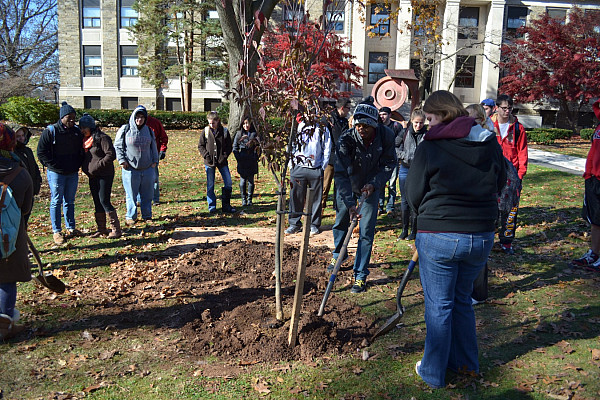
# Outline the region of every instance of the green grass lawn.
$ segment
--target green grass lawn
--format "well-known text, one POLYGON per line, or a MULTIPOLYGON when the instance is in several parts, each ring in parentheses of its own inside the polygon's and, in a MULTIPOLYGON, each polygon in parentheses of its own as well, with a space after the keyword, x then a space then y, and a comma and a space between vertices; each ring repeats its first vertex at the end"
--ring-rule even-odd
MULTIPOLYGON (((106 333, 117 340, 97 340, 77 328, 76 321, 93 320, 95 304, 86 301, 85 292, 56 296, 29 283, 20 284, 17 305, 23 315, 23 321, 36 333, 32 338, 0 344, 0 398, 18 399, 278 399, 600 399, 600 275, 568 267, 568 260, 587 251, 589 245, 588 228, 580 216, 583 190, 583 178, 531 165, 523 183, 515 256, 493 252, 490 259, 490 300, 476 307, 481 369, 480 376, 448 376, 448 388, 432 392, 414 374, 414 364, 422 356, 425 333, 423 295, 416 272, 404 292, 403 303, 407 309, 399 327, 350 357, 325 357, 308 362, 286 362, 253 366, 223 365, 223 373, 209 378, 198 371, 207 363, 219 365, 219 359, 196 359, 176 350, 180 334, 175 328, 167 338, 154 336, 151 325, 135 328, 135 335, 116 331, 106 333), (74 328, 45 336, 44 329, 60 323, 74 328), (369 360, 363 361, 362 350, 369 351, 369 360), (229 367, 243 373, 228 374, 229 367)), ((205 198, 205 172, 196 148, 198 132, 171 131, 167 157, 160 165, 161 205, 154 208, 153 229, 130 228, 120 240, 78 238, 61 249, 53 245, 48 209, 48 189, 45 182, 30 221, 30 236, 46 261, 59 277, 61 270, 76 270, 81 277, 106 280, 111 274, 110 263, 140 254, 161 256, 174 229, 181 226, 274 226, 277 186, 263 167, 256 182, 255 206, 242 216, 209 215, 205 198)), ((414 250, 413 242, 396 242, 400 222, 392 216, 380 216, 372 263, 380 265, 388 276, 400 279, 414 250)), ((364 295, 340 293, 367 313, 384 321, 393 313, 385 304, 394 299, 397 283, 372 284, 364 295)), ((85 176, 81 178, 76 203, 77 227, 92 231, 94 211, 85 176)), ((113 190, 113 203, 122 219, 125 211, 124 194, 118 173, 113 190)), ((234 206, 240 206, 235 165, 230 165, 234 181, 234 206)), ((329 209, 323 223, 332 225, 334 214, 329 209)), ((31 147, 38 145, 33 137, 31 147)))

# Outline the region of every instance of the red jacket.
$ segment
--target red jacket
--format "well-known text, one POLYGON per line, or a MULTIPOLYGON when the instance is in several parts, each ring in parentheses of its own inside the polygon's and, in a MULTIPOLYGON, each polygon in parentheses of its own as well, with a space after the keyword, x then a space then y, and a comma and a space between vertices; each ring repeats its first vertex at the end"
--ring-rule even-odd
POLYGON ((146 123, 148 127, 149 127, 153 130, 155 134, 155 138, 157 146, 157 150, 160 152, 167 152, 168 137, 162 124, 159 120, 149 115, 148 115, 146 123))
POLYGON ((508 135, 503 140, 500 134, 499 124, 497 118, 492 118, 496 131, 497 140, 503 151, 503 155, 509 160, 510 160, 517 170, 519 178, 522 180, 527 171, 528 157, 527 135, 524 126, 520 123, 518 123, 518 133, 515 132, 515 127, 518 121, 515 116, 511 115, 509 121, 508 135), (514 141, 515 135, 517 138, 516 142, 514 141))
MULTIPOLYGON (((583 175, 584 179, 587 179, 593 176, 600 180, 600 123, 596 128, 592 138, 592 142, 590 150, 587 157, 585 171, 583 175)), ((593 104, 593 110, 597 118, 600 119, 600 99, 593 104)))

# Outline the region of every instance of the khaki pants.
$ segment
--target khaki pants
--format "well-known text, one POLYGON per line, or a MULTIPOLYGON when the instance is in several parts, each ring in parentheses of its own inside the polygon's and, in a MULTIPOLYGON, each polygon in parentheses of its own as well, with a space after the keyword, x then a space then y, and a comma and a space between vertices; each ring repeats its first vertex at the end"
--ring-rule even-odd
MULTIPOLYGON (((325 168, 324 173, 323 183, 322 204, 322 209, 326 208, 326 204, 328 195, 330 190, 331 184, 333 180, 334 172, 334 167, 333 165, 329 165, 325 168)), ((334 205, 335 203, 335 198, 334 200, 334 205)))

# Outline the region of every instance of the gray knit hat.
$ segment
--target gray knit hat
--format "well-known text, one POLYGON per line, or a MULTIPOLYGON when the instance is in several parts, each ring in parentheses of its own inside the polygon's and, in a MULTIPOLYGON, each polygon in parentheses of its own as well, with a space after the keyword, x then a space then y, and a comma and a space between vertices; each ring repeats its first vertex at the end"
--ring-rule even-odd
POLYGON ((376 128, 378 125, 379 112, 377 108, 373 104, 369 102, 362 102, 357 105, 354 111, 353 118, 354 124, 364 124, 369 125, 376 128))
POLYGON ((65 101, 64 100, 61 104, 59 115, 60 115, 60 119, 61 119, 65 116, 72 113, 74 114, 76 113, 74 108, 71 106, 65 101))

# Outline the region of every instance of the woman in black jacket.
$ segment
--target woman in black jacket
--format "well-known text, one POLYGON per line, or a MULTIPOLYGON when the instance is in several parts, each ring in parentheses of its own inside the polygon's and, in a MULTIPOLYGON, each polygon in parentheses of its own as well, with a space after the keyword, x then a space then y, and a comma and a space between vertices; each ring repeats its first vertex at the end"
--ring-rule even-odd
MULTIPOLYGON (((14 149, 14 152, 20 160, 22 165, 26 168, 30 175, 33 183, 33 195, 35 196, 39 194, 41 187, 42 180, 39 167, 33 153, 32 149, 27 146, 29 140, 32 135, 31 131, 27 127, 16 124, 12 124, 10 127, 14 131, 16 139, 16 145, 14 149)), ((27 223, 29 218, 27 214, 25 223, 27 223)), ((32 196, 32 204, 34 200, 32 196)))
POLYGON ((109 238, 119 238, 122 234, 117 213, 110 200, 115 171, 113 162, 116 158, 116 154, 110 137, 99 130, 96 126, 94 119, 88 114, 84 114, 79 121, 79 127, 84 136, 83 141, 83 145, 85 152, 82 168, 83 172, 89 177, 89 185, 95 208, 95 218, 97 226, 97 232, 91 235, 93 237, 106 236, 109 238), (107 215, 110 222, 111 231, 107 231, 107 215))
POLYGON ((234 139, 233 146, 233 152, 237 162, 237 171, 240 176, 240 189, 242 200, 242 206, 251 206, 254 190, 254 177, 258 172, 258 160, 260 147, 258 146, 257 134, 250 118, 245 118, 242 125, 242 129, 238 131, 234 139))

